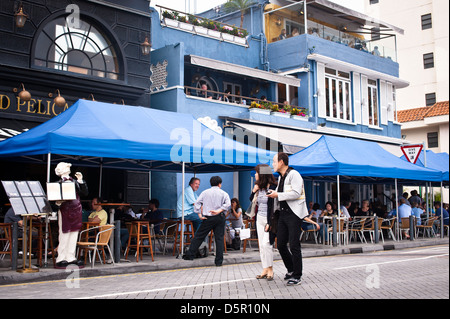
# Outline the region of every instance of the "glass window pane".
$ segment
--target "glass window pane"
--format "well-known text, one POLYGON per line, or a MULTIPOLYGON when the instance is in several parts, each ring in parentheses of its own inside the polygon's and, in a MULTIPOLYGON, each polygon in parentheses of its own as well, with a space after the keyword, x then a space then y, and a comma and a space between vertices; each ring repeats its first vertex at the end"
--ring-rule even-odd
POLYGON ((34 64, 40 66, 60 70, 101 77, 107 77, 113 79, 117 79, 120 72, 118 59, 113 47, 104 35, 96 28, 87 22, 81 19, 79 28, 69 28, 66 24, 65 17, 60 17, 48 23, 37 37, 35 49, 34 64))

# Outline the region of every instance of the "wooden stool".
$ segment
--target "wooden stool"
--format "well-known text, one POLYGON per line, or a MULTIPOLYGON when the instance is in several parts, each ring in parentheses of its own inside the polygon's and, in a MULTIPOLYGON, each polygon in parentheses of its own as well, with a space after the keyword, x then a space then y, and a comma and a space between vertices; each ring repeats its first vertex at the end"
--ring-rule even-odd
MULTIPOLYGON (((43 242, 45 246, 45 222, 40 222, 36 221, 32 223, 32 227, 36 229, 37 229, 37 247, 32 250, 37 252, 38 255, 37 260, 39 267, 43 267, 42 266, 43 242)), ((52 254, 53 265, 55 266, 56 263, 54 253, 54 249, 52 236, 52 232, 50 222, 48 224, 48 231, 50 247, 52 254)))
POLYGON ((3 259, 5 255, 9 254, 12 262, 12 224, 10 223, 0 223, 0 239, 1 249, 0 251, 1 259, 3 259))
POLYGON ((256 232, 256 221, 254 220, 244 220, 244 228, 250 228, 250 231, 251 237, 247 239, 243 240, 243 253, 245 253, 246 252, 247 242, 255 241, 259 244, 256 232))
MULTIPOLYGON (((194 229, 192 221, 188 220, 184 220, 184 224, 185 228, 184 233, 185 239, 184 244, 185 246, 190 245, 191 241, 194 236, 194 229)), ((177 221, 175 233, 175 236, 173 250, 173 255, 175 255, 175 250, 180 251, 181 249, 181 243, 182 225, 182 221, 177 221)))
POLYGON ((153 251, 150 231, 151 233, 150 225, 149 221, 132 221, 131 224, 128 242, 126 254, 124 259, 127 259, 130 248, 136 248, 136 262, 140 261, 139 260, 139 255, 142 261, 142 248, 148 248, 151 254, 152 261, 154 261, 153 251), (144 238, 148 240, 148 244, 144 244, 143 242, 144 238), (136 243, 134 244, 131 243, 132 239, 135 239, 136 243))
MULTIPOLYGON (((214 235, 214 231, 212 229, 211 232, 209 234, 209 252, 211 252, 211 247, 212 243, 213 239, 212 241, 214 235)), ((225 229, 224 240, 224 252, 227 253, 226 236, 226 231, 225 229)))

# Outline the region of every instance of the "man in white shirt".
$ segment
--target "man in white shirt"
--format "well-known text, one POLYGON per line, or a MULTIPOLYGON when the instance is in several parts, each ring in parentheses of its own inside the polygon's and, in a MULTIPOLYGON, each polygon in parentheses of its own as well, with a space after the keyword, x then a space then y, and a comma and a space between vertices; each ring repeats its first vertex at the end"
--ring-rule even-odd
POLYGON ((279 211, 279 215, 277 235, 277 244, 279 252, 288 271, 284 280, 288 280, 287 285, 297 285, 301 283, 302 272, 303 268, 301 246, 299 238, 303 219, 308 216, 308 211, 305 198, 303 179, 299 173, 288 166, 289 160, 287 153, 278 153, 273 160, 273 168, 280 174, 277 189, 266 196, 275 199, 275 208, 279 211))
POLYGON ((210 180, 211 188, 206 190, 201 193, 194 205, 194 210, 202 221, 200 226, 195 233, 193 240, 191 242, 189 249, 183 257, 186 260, 193 260, 196 254, 198 249, 211 230, 213 230, 215 239, 215 248, 216 252, 215 257, 215 266, 222 266, 223 260, 225 222, 226 220, 225 213, 231 205, 231 202, 229 196, 225 191, 221 190, 222 180, 219 176, 213 176, 210 180))
POLYGON ((343 217, 349 218, 351 217, 348 211, 349 206, 350 208, 351 202, 347 200, 346 200, 343 202, 343 206, 342 204, 340 208, 341 210, 341 216, 345 216, 343 217))

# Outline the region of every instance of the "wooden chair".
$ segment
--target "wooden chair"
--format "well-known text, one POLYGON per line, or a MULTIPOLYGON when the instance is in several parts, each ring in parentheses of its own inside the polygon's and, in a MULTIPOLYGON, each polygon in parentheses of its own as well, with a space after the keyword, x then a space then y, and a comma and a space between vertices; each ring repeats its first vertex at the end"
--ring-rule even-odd
MULTIPOLYGON (((194 228, 192 221, 188 220, 184 220, 184 247, 190 245, 191 241, 194 236, 195 231, 194 228)), ((178 221, 176 225, 175 233, 174 238, 173 255, 175 255, 175 250, 179 253, 183 253, 185 252, 181 252, 181 247, 182 237, 181 239, 182 231, 182 221, 178 221)))
MULTIPOLYGON (((403 235, 402 235, 404 231, 407 234, 410 230, 411 226, 409 217, 403 217, 402 219, 401 217, 400 232, 400 239, 402 240, 403 235)), ((405 236, 405 237, 409 238, 409 235, 405 236)))
POLYGON ((127 259, 131 247, 136 249, 136 262, 138 262, 140 257, 141 261, 144 247, 148 249, 154 262, 153 250, 151 236, 151 230, 149 221, 132 221, 129 230, 129 238, 125 256, 125 259, 127 259), (148 240, 148 244, 144 244, 144 240, 148 240))
MULTIPOLYGON (((91 268, 94 268, 94 265, 97 254, 101 263, 102 263, 102 258, 103 256, 103 263, 106 263, 105 254, 105 247, 106 247, 111 257, 113 265, 115 265, 113 256, 109 247, 109 241, 112 233, 115 227, 114 225, 105 225, 103 226, 97 226, 98 231, 95 238, 95 242, 86 241, 88 242, 80 241, 77 244, 77 246, 85 251, 93 251, 93 255, 91 261, 91 268), (100 248, 102 252, 102 257, 100 255, 100 248)), ((79 233, 79 238, 82 238, 86 235, 83 233, 91 231, 94 228, 90 228, 83 231, 79 233)))
POLYGON ((433 226, 434 222, 439 218, 437 217, 430 217, 421 225, 417 225, 416 228, 416 237, 418 237, 420 229, 421 230, 422 230, 423 235, 423 239, 425 236, 425 231, 427 231, 430 237, 435 237, 436 235, 434 231, 433 226))
POLYGON ((364 233, 365 223, 367 218, 360 218, 362 219, 351 221, 353 222, 349 223, 348 230, 350 233, 349 238, 350 236, 350 242, 353 237, 353 233, 355 233, 358 235, 361 242, 367 243, 365 237, 364 238, 364 233))
POLYGON ((252 241, 256 241, 258 244, 259 245, 257 236, 256 231, 256 221, 254 220, 244 220, 244 228, 250 228, 250 231, 251 237, 247 239, 243 240, 243 253, 247 252, 246 251, 247 242, 248 243, 250 243, 250 247, 251 247, 251 243, 252 241))
POLYGON ((96 235, 98 231, 98 226, 100 226, 100 223, 98 222, 83 222, 82 225, 82 231, 92 229, 90 228, 95 228, 91 231, 87 232, 83 232, 84 236, 81 240, 86 242, 92 240, 90 239, 95 239, 96 235))
POLYGON ((395 226, 396 217, 392 217, 394 218, 387 219, 383 219, 383 223, 387 223, 387 226, 386 224, 382 225, 384 224, 381 225, 381 230, 387 230, 389 235, 390 235, 393 240, 396 241, 396 239, 393 230, 394 224, 395 226))
POLYGON ((12 262, 12 224, 10 223, 0 223, 0 248, 1 246, 0 255, 0 259, 4 259, 5 255, 9 255, 12 262))
POLYGON ((366 225, 364 228, 364 232, 369 232, 370 240, 371 238, 371 243, 374 243, 375 231, 382 235, 381 236, 383 242, 384 244, 384 238, 383 233, 381 228, 383 220, 385 219, 381 218, 378 218, 378 226, 377 230, 375 230, 375 218, 377 218, 378 217, 374 217, 370 219, 370 226, 367 227, 366 225))
MULTIPOLYGON (((310 234, 312 233, 313 236, 315 240, 315 243, 318 244, 318 232, 315 227, 313 229, 303 230, 303 228, 300 237, 300 242, 302 239, 304 234, 306 234, 305 237, 305 241, 308 240, 310 234)), ((305 220, 304 223, 307 223, 305 220)))

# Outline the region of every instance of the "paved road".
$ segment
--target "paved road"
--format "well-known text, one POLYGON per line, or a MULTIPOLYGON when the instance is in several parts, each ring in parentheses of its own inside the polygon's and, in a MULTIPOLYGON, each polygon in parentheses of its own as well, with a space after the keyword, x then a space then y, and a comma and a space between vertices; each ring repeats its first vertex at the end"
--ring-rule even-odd
MULTIPOLYGON (((275 277, 274 281, 258 280, 254 278, 261 270, 259 263, 255 263, 163 271, 88 278, 78 278, 78 272, 67 272, 68 276, 67 280, 0 286, 0 298, 9 299, 31 298, 36 299, 66 298, 133 299, 184 299, 182 305, 174 302, 175 311, 210 311, 206 308, 187 308, 197 303, 188 302, 192 299, 203 299, 206 305, 208 299, 235 299, 241 301, 248 299, 258 299, 260 303, 259 308, 246 308, 245 311, 265 311, 264 306, 269 299, 296 299, 300 298, 325 299, 355 298, 360 299, 411 299, 415 298, 438 299, 449 299, 449 245, 443 245, 410 249, 386 251, 371 253, 311 258, 304 258, 304 275, 301 285, 288 287, 283 279, 285 271, 282 261, 276 261, 274 265, 275 277)), ((240 304, 226 306, 223 302, 220 311, 243 311, 240 304)))

